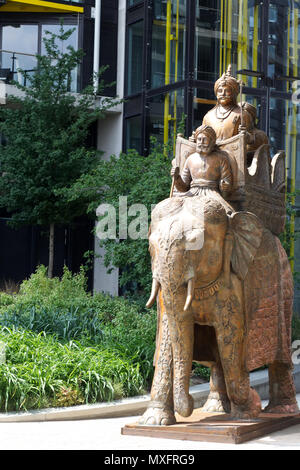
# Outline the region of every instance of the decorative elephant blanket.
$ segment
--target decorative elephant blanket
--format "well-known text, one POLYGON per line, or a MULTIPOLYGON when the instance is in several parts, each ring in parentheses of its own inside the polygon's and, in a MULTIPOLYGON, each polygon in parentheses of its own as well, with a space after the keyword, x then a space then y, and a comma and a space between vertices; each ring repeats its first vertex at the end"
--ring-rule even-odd
POLYGON ((290 266, 284 250, 278 238, 266 230, 263 234, 262 241, 253 262, 249 266, 244 282, 244 294, 247 335, 246 350, 246 366, 249 371, 275 361, 291 363, 290 339, 291 307, 293 300, 293 285, 291 281, 290 266))

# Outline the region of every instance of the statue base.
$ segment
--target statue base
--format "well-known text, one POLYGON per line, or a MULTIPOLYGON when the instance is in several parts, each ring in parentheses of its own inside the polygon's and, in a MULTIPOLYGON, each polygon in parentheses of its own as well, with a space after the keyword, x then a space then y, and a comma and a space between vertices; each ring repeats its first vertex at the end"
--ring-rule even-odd
POLYGON ((267 413, 261 413, 258 418, 247 420, 231 418, 227 413, 213 413, 201 412, 201 409, 196 409, 189 418, 184 418, 177 416, 177 424, 168 426, 159 426, 132 424, 125 425, 121 430, 121 435, 129 435, 171 439, 239 444, 251 440, 256 439, 300 423, 300 412, 294 415, 290 415, 267 413))

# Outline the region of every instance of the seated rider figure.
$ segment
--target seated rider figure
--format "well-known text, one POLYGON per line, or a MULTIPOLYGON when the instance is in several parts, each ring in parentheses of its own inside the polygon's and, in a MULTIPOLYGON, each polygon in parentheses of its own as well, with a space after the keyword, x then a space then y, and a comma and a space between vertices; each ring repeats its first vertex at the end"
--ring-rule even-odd
POLYGON ((174 185, 179 192, 175 195, 178 197, 207 196, 218 199, 222 204, 227 212, 234 212, 234 210, 225 199, 229 196, 233 186, 233 176, 230 164, 225 154, 216 149, 216 134, 213 128, 202 124, 195 132, 196 146, 196 152, 190 155, 187 159, 181 174, 178 166, 172 169, 171 174, 174 178, 174 185))

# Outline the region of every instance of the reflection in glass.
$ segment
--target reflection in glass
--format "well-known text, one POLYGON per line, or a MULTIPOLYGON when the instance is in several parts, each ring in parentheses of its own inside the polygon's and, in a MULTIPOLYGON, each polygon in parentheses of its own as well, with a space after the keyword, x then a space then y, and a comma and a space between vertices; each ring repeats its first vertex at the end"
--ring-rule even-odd
POLYGON ((193 131, 202 124, 202 120, 206 113, 214 107, 217 103, 216 98, 213 91, 202 89, 194 89, 193 110, 193 131))
POLYGON ((167 0, 163 2, 160 0, 154 0, 153 9, 152 42, 151 80, 151 87, 154 88, 179 81, 184 79, 185 42, 186 20, 186 0, 167 0))
POLYGON ((300 13, 300 7, 298 2, 287 0, 282 0, 279 2, 271 2, 269 16, 269 36, 268 40, 269 48, 269 63, 268 70, 269 76, 276 78, 276 89, 283 91, 290 91, 291 82, 284 81, 285 77, 300 77, 300 29, 299 25, 300 13))
POLYGON ((126 119, 125 124, 125 144, 126 150, 130 149, 134 149, 138 151, 140 154, 141 150, 141 116, 137 116, 130 118, 126 119))
POLYGON ((13 74, 13 79, 18 81, 19 83, 24 84, 24 80, 18 69, 23 69, 29 76, 36 67, 37 62, 35 56, 38 51, 38 25, 22 25, 8 25, 2 27, 2 50, 7 52, 3 52, 0 54, 1 64, 1 68, 10 69, 13 74))
POLYGON ((182 116, 184 112, 184 96, 183 89, 179 89, 169 93, 156 96, 150 99, 150 124, 149 129, 150 135, 155 136, 159 142, 163 144, 174 143, 176 138, 178 126, 182 119, 182 116))
POLYGON ((127 77, 127 95, 131 95, 140 92, 142 88, 142 81, 143 59, 143 35, 144 21, 140 21, 133 24, 128 27, 128 54, 127 77))
MULTIPOLYGON (((76 25, 68 26, 64 27, 64 31, 74 30, 67 40, 61 41, 56 40, 56 43, 59 48, 60 52, 65 53, 68 51, 68 47, 73 47, 76 51, 78 48, 78 26, 76 25)), ((43 38, 51 38, 47 32, 53 33, 57 35, 60 33, 61 25, 59 24, 42 24, 42 37, 41 53, 43 56, 46 52, 44 43, 43 38)), ((78 71, 77 67, 71 72, 70 83, 70 91, 75 92, 77 91, 77 79, 78 71)))
MULTIPOLYGON (((241 0, 237 1, 227 0, 198 0, 196 8, 196 30, 195 53, 195 74, 197 79, 214 81, 227 70, 228 65, 232 63, 234 74, 238 70, 246 69, 259 72, 261 68, 261 30, 260 25, 262 2, 255 0, 241 0)), ((248 86, 259 87, 259 78, 243 75, 243 80, 248 86)))

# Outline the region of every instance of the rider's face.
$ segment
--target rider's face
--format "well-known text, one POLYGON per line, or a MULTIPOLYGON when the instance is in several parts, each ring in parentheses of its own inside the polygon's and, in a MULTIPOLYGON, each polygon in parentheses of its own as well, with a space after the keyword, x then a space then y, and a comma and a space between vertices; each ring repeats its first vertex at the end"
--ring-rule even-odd
POLYGON ((209 154, 211 150, 212 146, 212 142, 210 138, 205 134, 204 133, 200 133, 197 137, 196 142, 196 150, 202 154, 209 154))
POLYGON ((235 99, 232 89, 232 88, 227 85, 222 86, 222 85, 218 87, 217 93, 217 97, 218 103, 224 106, 229 105, 234 103, 234 99, 235 99))

